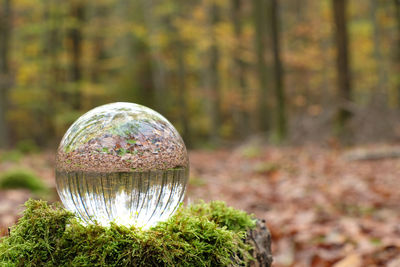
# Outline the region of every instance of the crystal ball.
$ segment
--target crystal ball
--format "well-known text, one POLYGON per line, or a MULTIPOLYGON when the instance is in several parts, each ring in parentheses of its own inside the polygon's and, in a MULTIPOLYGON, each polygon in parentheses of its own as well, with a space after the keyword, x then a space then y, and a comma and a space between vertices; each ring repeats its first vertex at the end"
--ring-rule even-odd
POLYGON ((67 209, 73 212, 87 224, 96 222, 101 225, 106 226, 113 222, 121 225, 148 228, 172 215, 183 199, 188 178, 189 168, 188 156, 184 142, 177 131, 170 122, 161 115, 150 108, 136 104, 119 102, 100 106, 91 110, 77 119, 67 131, 62 139, 57 151, 56 162, 56 180, 57 190, 62 202, 67 209))

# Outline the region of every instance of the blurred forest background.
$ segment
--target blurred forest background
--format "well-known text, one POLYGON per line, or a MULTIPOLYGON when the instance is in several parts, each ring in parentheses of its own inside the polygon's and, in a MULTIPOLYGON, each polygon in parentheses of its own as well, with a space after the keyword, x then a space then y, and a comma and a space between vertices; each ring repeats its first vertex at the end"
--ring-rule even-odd
POLYGON ((272 234, 274 266, 352 267, 373 266, 400 267, 400 0, 70 0, 0 0, 0 236, 9 234, 7 228, 15 223, 25 201, 31 197, 58 202, 54 174, 54 153, 59 142, 68 127, 82 114, 98 105, 119 101, 139 103, 153 108, 171 121, 181 134, 190 150, 190 177, 185 202, 220 200, 265 220, 272 234))
POLYGON ((371 0, 323 0, 319 1, 303 0, 190 0, 138 0, 60 1, 1 0, 0 16, 0 147, 7 147, 27 141, 42 147, 55 146, 71 123, 84 112, 98 105, 118 101, 135 102, 151 107, 167 117, 180 131, 189 147, 207 144, 222 144, 243 139, 254 134, 261 134, 273 142, 289 141, 293 143, 326 142, 338 139, 347 143, 400 139, 400 5, 398 0, 385 1, 371 0))

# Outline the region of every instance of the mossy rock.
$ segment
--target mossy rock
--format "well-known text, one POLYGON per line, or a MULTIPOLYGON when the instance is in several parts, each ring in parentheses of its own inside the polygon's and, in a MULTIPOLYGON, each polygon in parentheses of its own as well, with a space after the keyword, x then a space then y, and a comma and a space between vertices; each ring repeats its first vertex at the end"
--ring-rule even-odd
POLYGON ((83 226, 74 215, 57 204, 51 206, 43 201, 29 200, 22 218, 11 228, 10 235, 3 238, 0 244, 0 266, 247 266, 252 260, 253 247, 246 242, 246 233, 256 227, 256 219, 244 212, 228 207, 222 202, 202 203, 180 208, 168 221, 160 223, 147 231, 133 227, 129 228, 112 224, 108 227, 93 225, 83 226))

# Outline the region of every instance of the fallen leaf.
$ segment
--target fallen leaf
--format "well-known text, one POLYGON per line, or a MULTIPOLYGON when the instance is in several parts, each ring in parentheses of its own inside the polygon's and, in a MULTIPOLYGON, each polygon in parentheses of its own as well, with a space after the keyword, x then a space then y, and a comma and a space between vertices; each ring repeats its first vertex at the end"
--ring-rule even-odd
POLYGON ((360 255, 356 253, 354 253, 347 256, 338 262, 333 265, 333 267, 361 267, 362 265, 362 259, 360 255))

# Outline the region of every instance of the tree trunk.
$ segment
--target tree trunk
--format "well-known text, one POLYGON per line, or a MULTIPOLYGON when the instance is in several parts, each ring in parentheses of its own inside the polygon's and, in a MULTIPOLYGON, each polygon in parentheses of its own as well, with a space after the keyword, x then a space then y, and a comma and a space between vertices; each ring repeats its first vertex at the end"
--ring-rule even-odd
POLYGON ((161 57, 161 51, 160 44, 154 43, 152 41, 152 36, 159 34, 159 30, 161 23, 156 17, 154 13, 155 7, 154 0, 140 0, 143 8, 144 18, 147 29, 149 33, 149 42, 151 62, 152 82, 153 89, 151 94, 153 99, 154 105, 156 110, 162 114, 166 114, 166 102, 167 98, 166 89, 167 80, 166 75, 166 68, 163 63, 161 57))
POLYGON ((332 0, 333 8, 333 15, 335 27, 335 32, 337 52, 337 79, 339 102, 339 107, 337 111, 336 123, 335 127, 336 133, 341 139, 343 141, 348 141, 349 135, 349 130, 347 126, 349 120, 352 114, 347 107, 351 100, 351 88, 350 67, 349 63, 348 40, 347 19, 346 14, 347 4, 347 0, 332 0))
POLYGON ((45 116, 47 124, 46 123, 47 128, 45 128, 43 124, 43 130, 46 134, 40 138, 43 143, 53 142, 60 133, 57 133, 57 128, 54 122, 54 114, 57 114, 57 105, 60 101, 59 92, 60 81, 62 80, 62 70, 60 62, 60 51, 62 48, 62 22, 64 18, 61 11, 63 8, 62 0, 51 0, 47 2, 45 12, 45 20, 47 24, 47 29, 43 46, 43 56, 48 58, 48 60, 44 70, 47 74, 45 86, 49 93, 48 96, 48 103, 45 116))
MULTIPOLYGON (((184 55, 185 51, 185 47, 182 40, 178 39, 176 43, 177 53, 178 53, 177 57, 178 63, 178 103, 179 107, 181 124, 182 128, 182 138, 184 139, 186 146, 191 147, 191 138, 189 118, 189 113, 187 101, 188 97, 187 98, 186 77, 186 69, 184 55)), ((179 36, 176 37, 179 38, 179 36)))
POLYGON ((377 16, 377 11, 379 7, 379 2, 375 0, 370 0, 370 15, 373 28, 373 41, 374 47, 373 52, 376 64, 375 63, 376 68, 376 72, 378 76, 378 80, 374 89, 373 97, 384 95, 386 95, 386 83, 387 81, 385 69, 384 62, 381 51, 379 22, 377 16))
POLYGON ((286 136, 287 132, 287 122, 285 110, 285 95, 284 90, 283 71, 281 58, 280 35, 280 30, 279 11, 278 0, 270 0, 271 6, 270 21, 271 27, 272 45, 274 64, 274 82, 276 102, 276 126, 275 135, 276 141, 280 142, 284 140, 286 136))
POLYGON ((239 86, 240 99, 239 103, 235 103, 234 112, 235 128, 237 129, 237 133, 242 137, 248 136, 249 132, 249 119, 246 102, 247 98, 246 77, 246 64, 242 58, 242 45, 243 41, 242 30, 242 0, 232 0, 232 20, 236 42, 233 58, 234 62, 234 76, 236 77, 235 82, 237 82, 239 86))
POLYGON ((75 19, 76 24, 69 30, 69 37, 71 44, 71 66, 70 70, 71 80, 73 84, 74 88, 74 92, 71 98, 71 102, 72 106, 75 110, 79 110, 81 107, 81 89, 79 84, 82 78, 82 56, 83 40, 82 29, 85 13, 85 8, 84 4, 78 1, 76 3, 75 1, 71 3, 70 12, 71 17, 75 19))
POLYGON ((263 266, 270 267, 272 264, 273 258, 272 260, 271 243, 271 235, 268 229, 265 225, 265 221, 257 220, 256 229, 250 230, 247 234, 246 243, 251 245, 255 249, 252 251, 252 255, 255 260, 249 266, 263 266))
POLYGON ((268 78, 268 73, 266 61, 265 57, 266 47, 266 41, 265 26, 267 25, 265 17, 266 10, 266 6, 264 0, 253 0, 253 13, 255 29, 255 45, 257 61, 257 72, 259 84, 259 88, 260 92, 258 102, 258 112, 259 126, 261 131, 268 131, 270 127, 270 120, 268 111, 268 97, 269 91, 268 78))
POLYGON ((219 141, 219 131, 221 123, 221 113, 220 109, 221 97, 220 87, 219 72, 219 59, 220 55, 217 41, 215 28, 220 20, 220 12, 217 2, 213 1, 210 8, 211 34, 212 34, 211 38, 212 42, 209 52, 209 61, 208 76, 210 95, 211 104, 210 108, 211 124, 211 132, 210 130, 211 139, 214 143, 219 141))
POLYGON ((11 80, 11 76, 9 66, 10 44, 11 22, 11 0, 2 0, 2 9, 0 13, 0 148, 5 148, 8 144, 8 130, 6 118, 6 114, 8 106, 8 91, 10 87, 11 80))
POLYGON ((399 76, 400 70, 400 0, 394 0, 394 4, 395 4, 397 26, 396 43, 395 47, 397 47, 396 51, 395 70, 394 74, 396 77, 395 84, 397 92, 398 102, 398 107, 400 107, 400 74, 399 76))
POLYGON ((96 28, 95 37, 93 38, 94 46, 94 57, 91 68, 91 78, 94 83, 101 83, 100 77, 102 76, 102 60, 106 57, 105 44, 105 36, 104 29, 106 25, 108 17, 108 11, 109 13, 108 7, 103 4, 99 3, 94 8, 94 17, 99 18, 98 24, 96 28))

